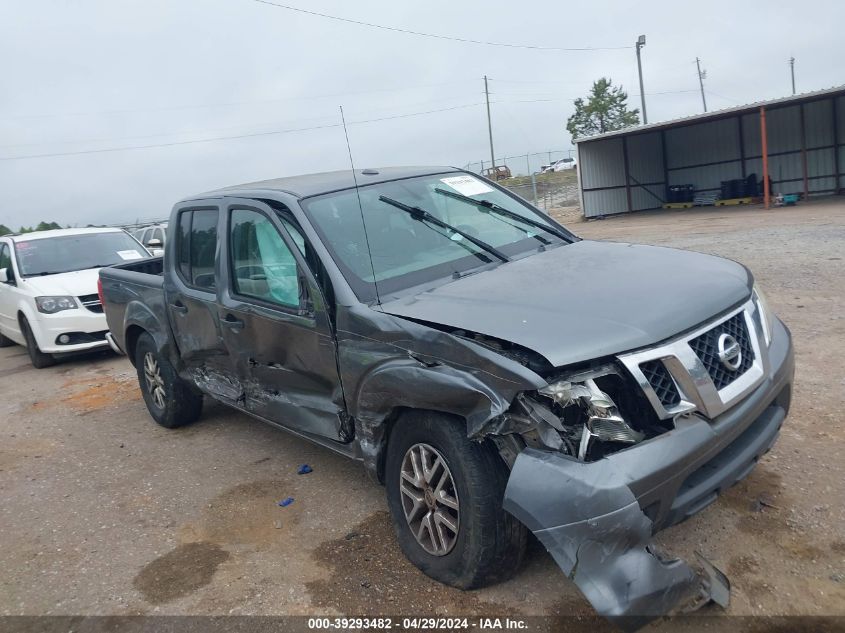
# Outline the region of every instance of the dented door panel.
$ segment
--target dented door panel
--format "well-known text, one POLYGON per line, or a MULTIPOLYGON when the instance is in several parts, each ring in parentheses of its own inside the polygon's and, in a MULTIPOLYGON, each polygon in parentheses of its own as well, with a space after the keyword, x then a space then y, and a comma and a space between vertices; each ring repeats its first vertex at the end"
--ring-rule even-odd
POLYGON ((240 380, 239 407, 266 420, 312 435, 346 443, 354 437, 347 415, 337 363, 337 351, 323 296, 300 252, 274 212, 262 202, 232 198, 225 201, 221 275, 224 279, 217 316, 227 350, 232 374, 240 380), (285 290, 294 291, 276 295, 270 290, 274 279, 289 283, 285 290), (249 275, 238 277, 238 265, 248 269, 249 275), (241 217, 244 221, 235 227, 233 217, 241 217), (239 285, 252 284, 239 290, 239 285))
POLYGON ((248 411, 266 419, 313 434, 324 436, 336 440, 341 439, 345 408, 342 389, 337 370, 335 346, 331 336, 318 332, 314 318, 280 313, 268 308, 242 304, 238 306, 222 307, 221 320, 230 315, 243 323, 243 327, 224 333, 235 375, 243 377, 242 406, 248 411))

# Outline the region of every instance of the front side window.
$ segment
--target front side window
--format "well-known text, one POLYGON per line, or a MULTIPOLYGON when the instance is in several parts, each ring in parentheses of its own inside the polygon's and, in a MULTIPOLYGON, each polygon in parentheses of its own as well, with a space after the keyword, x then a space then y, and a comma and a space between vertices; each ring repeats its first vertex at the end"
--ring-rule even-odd
POLYGON ((230 262, 233 280, 233 288, 236 294, 291 308, 298 308, 300 304, 299 282, 296 260, 276 228, 267 217, 256 211, 245 209, 235 209, 231 211, 230 234, 230 262))
POLYGON ((180 275, 188 284, 203 290, 214 291, 216 287, 215 276, 215 257, 217 242, 217 231, 218 211, 213 208, 180 212, 177 231, 177 258, 180 275))
POLYGON ((108 232, 84 233, 44 238, 22 239, 14 244, 20 273, 23 277, 40 276, 108 266, 149 257, 148 253, 129 234, 122 231, 108 232))
POLYGON ((4 244, 0 244, 0 269, 5 268, 7 269, 9 278, 11 278, 13 273, 12 268, 12 264, 11 260, 10 251, 7 244, 3 243, 4 244))

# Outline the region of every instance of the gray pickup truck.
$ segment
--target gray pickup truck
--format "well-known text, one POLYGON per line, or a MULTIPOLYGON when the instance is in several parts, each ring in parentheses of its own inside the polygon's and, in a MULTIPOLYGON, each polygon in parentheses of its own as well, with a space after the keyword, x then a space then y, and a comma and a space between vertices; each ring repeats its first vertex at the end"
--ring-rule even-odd
POLYGON ((600 614, 638 624, 663 614, 691 610, 710 600, 727 605, 730 583, 705 558, 689 563, 659 554, 650 541, 654 533, 698 513, 749 472, 774 443, 789 409, 794 367, 790 332, 773 314, 747 268, 726 259, 666 248, 583 240, 497 184, 456 169, 435 167, 346 171, 257 182, 187 198, 173 207, 165 256, 101 269, 101 293, 113 346, 125 352, 135 367, 150 416, 168 429, 195 421, 207 396, 362 462, 384 486, 398 541, 407 557, 427 575, 455 587, 472 588, 504 579, 517 571, 531 530, 600 614))

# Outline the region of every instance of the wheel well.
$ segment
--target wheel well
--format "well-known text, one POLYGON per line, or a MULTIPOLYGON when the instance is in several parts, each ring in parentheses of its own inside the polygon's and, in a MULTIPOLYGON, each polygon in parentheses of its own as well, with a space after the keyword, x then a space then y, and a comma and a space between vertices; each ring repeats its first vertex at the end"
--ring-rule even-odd
POLYGON ((387 448, 393 428, 398 420, 404 415, 411 412, 429 412, 452 417, 465 423, 466 421, 460 416, 442 411, 438 411, 433 409, 426 409, 401 406, 394 408, 381 424, 383 430, 381 434, 381 439, 376 460, 376 474, 378 482, 383 485, 385 481, 385 466, 386 462, 387 448))
POLYGON ((135 366, 135 353, 137 342, 141 335, 146 332, 141 326, 135 325, 130 325, 126 330, 125 335, 126 353, 131 363, 135 366))

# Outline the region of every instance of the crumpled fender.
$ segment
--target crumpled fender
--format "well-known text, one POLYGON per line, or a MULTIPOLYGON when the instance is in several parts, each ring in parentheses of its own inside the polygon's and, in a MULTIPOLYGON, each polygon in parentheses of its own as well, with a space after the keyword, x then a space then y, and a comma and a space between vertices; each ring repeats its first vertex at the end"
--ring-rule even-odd
POLYGON ((651 545, 652 522, 643 512, 621 473, 610 467, 602 468, 598 462, 585 469, 583 464, 551 453, 528 448, 519 454, 513 466, 503 500, 503 507, 528 527, 546 547, 562 570, 578 587, 599 614, 614 620, 624 628, 633 630, 660 616, 675 612, 693 610, 712 600, 726 607, 729 599, 729 584, 724 575, 702 558, 703 572, 696 571, 682 560, 664 560, 651 545))
POLYGON ((394 410, 404 408, 435 410, 459 416, 467 421, 467 437, 474 440, 485 435, 489 421, 504 413, 520 391, 539 388, 546 383, 540 376, 515 361, 475 343, 409 320, 376 311, 352 307, 338 312, 338 361, 347 398, 348 411, 354 419, 360 455, 370 472, 376 472, 385 437, 385 422, 394 410))

